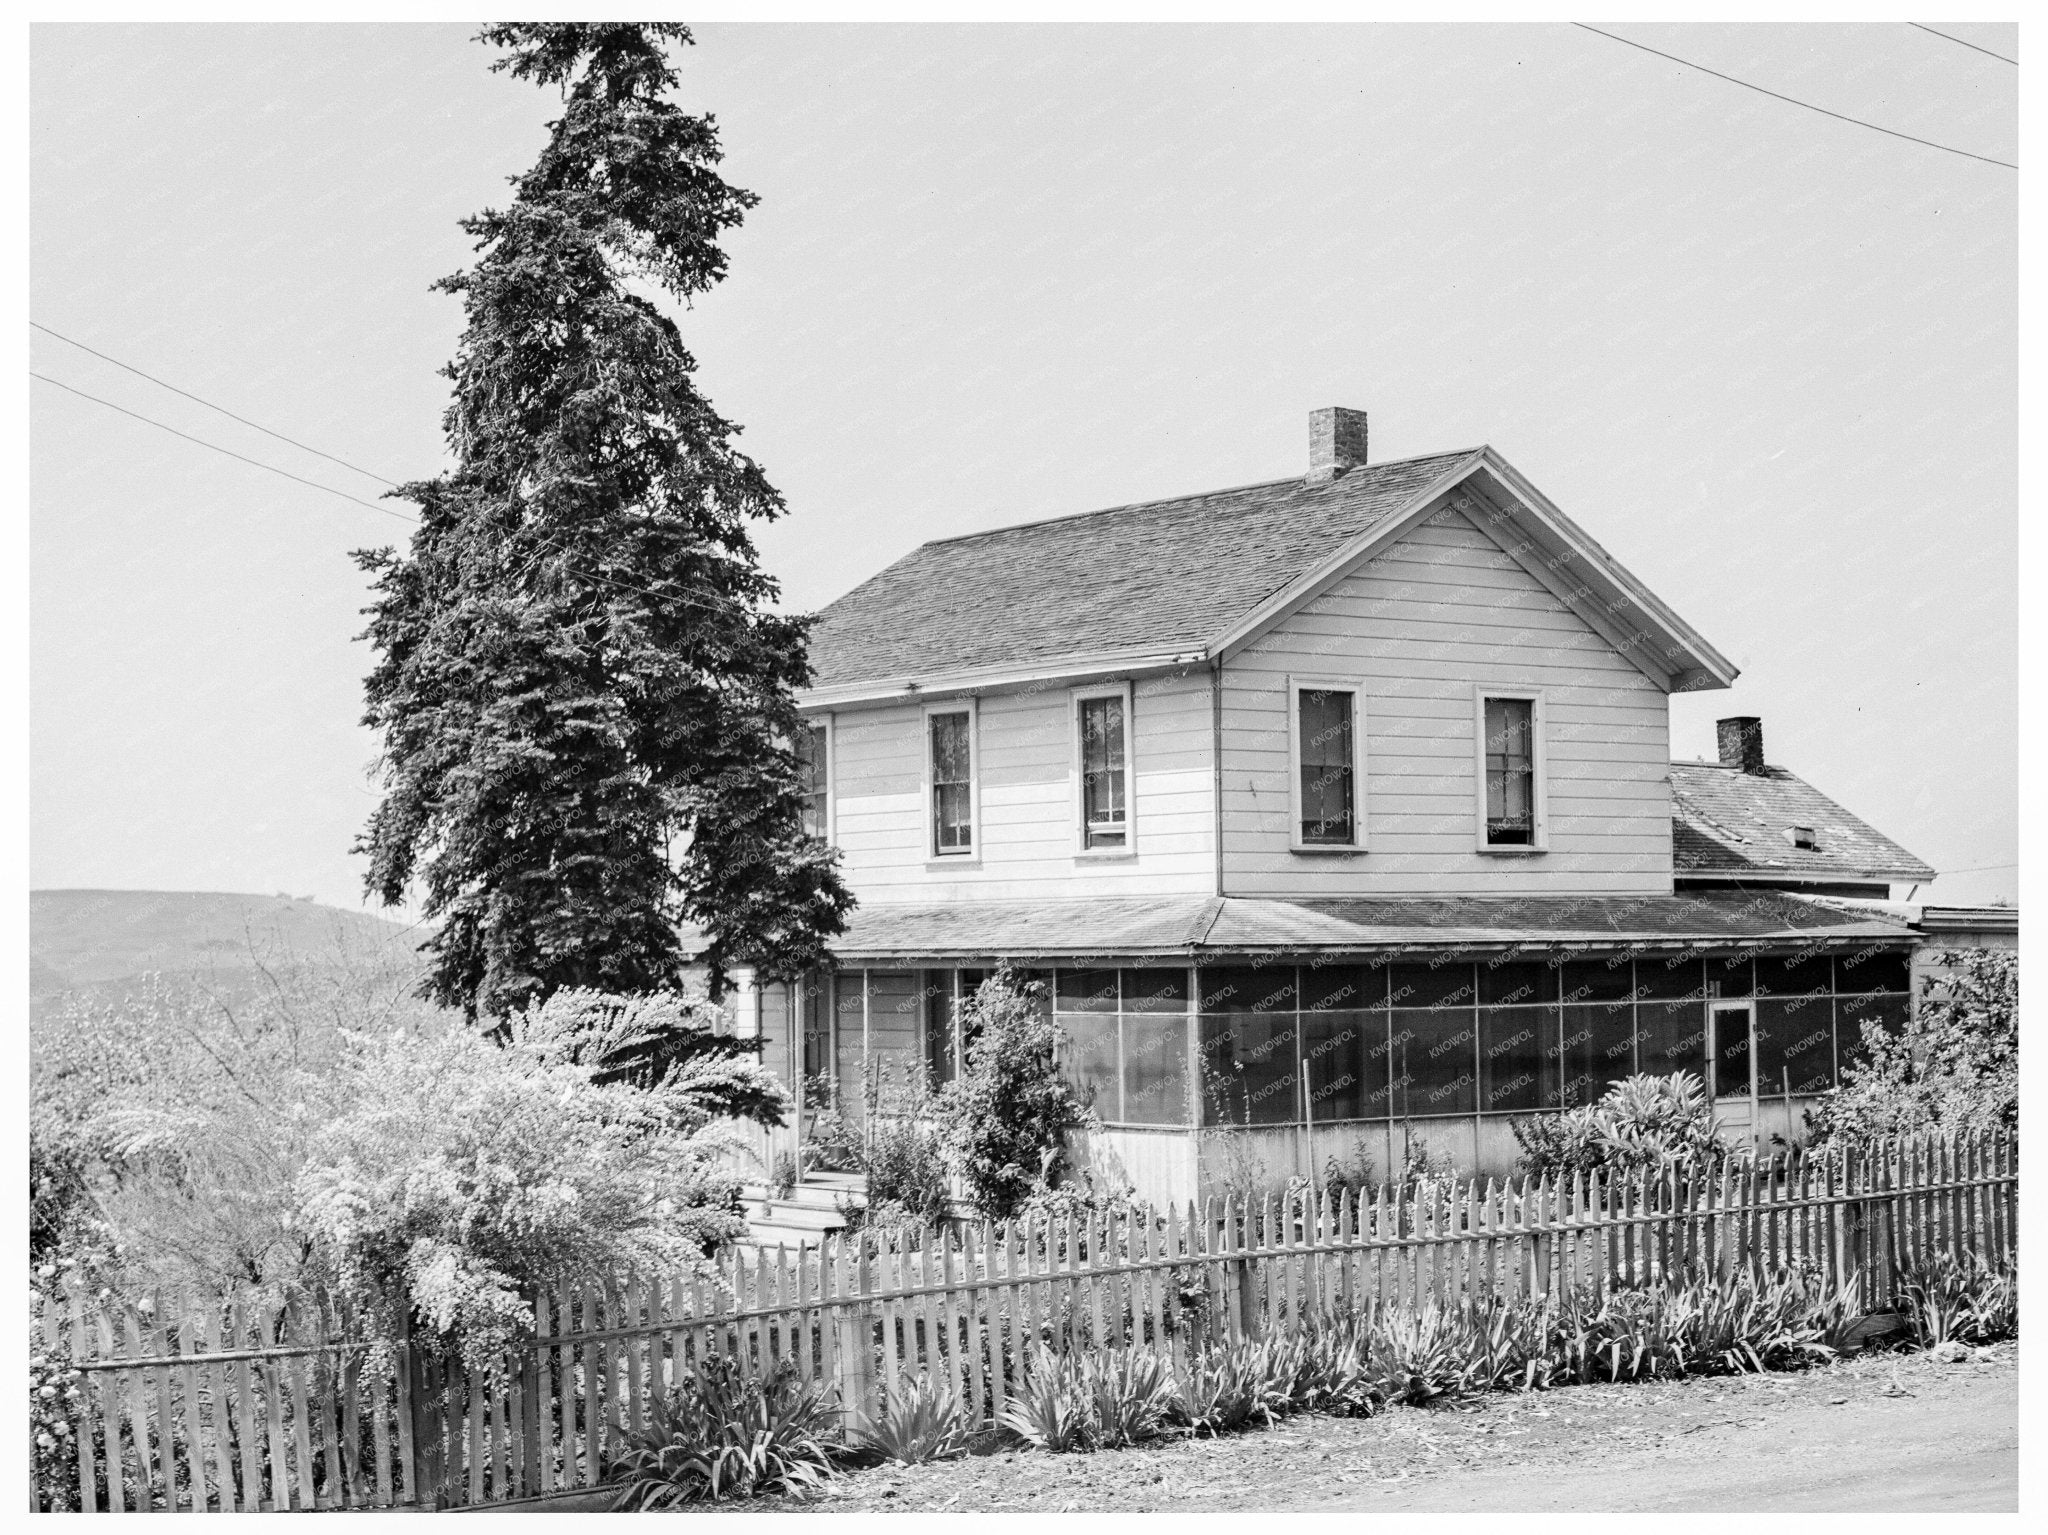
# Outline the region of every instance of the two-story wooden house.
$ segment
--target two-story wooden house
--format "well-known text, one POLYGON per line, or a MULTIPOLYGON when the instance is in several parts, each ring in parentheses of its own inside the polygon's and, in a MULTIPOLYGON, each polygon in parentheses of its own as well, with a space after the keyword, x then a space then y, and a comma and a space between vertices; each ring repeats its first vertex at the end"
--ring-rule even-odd
POLYGON ((1374 464, 1363 412, 1328 408, 1312 415, 1308 473, 1262 484, 1069 516, 926 544, 824 609, 812 642, 815 684, 805 696, 815 827, 840 849, 858 907, 834 948, 835 971, 746 1002, 779 1070, 838 1082, 853 1112, 864 1071, 919 1062, 943 1081, 962 1059, 958 999, 999 963, 1039 978, 1103 1126, 1089 1152, 1151 1197, 1185 1199, 1214 1188, 1224 1129, 1280 1177, 1365 1148, 1383 1170, 1416 1135, 1469 1170, 1506 1172, 1514 1156, 1509 1117, 1583 1102, 1631 1070, 1699 1072, 1738 1133, 1785 1129, 1804 1096, 1830 1085, 1864 1018, 1904 1019, 1912 929, 1853 902, 1933 871, 1764 757, 1756 720, 1723 721, 1719 764, 1673 764, 1667 714, 1672 693, 1730 685, 1732 664, 1489 447, 1374 464))

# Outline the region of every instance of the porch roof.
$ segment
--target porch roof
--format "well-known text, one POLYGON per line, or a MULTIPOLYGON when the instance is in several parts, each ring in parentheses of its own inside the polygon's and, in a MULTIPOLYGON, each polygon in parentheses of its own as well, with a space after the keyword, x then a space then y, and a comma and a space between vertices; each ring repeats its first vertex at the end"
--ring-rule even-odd
POLYGON ((1706 893, 1628 897, 1382 897, 1342 899, 1124 898, 1022 903, 881 904, 858 907, 829 949, 841 966, 977 960, 1204 959, 1297 952, 1340 954, 1460 947, 1474 949, 1754 948, 1819 943, 1911 942, 1916 935, 1907 923, 1879 913, 1848 910, 1787 893, 1706 893))

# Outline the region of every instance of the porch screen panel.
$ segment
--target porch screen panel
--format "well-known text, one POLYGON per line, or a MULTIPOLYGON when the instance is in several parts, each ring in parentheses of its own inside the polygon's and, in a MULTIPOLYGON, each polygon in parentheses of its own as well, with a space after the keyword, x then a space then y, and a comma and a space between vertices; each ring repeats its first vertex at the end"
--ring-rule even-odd
POLYGON ((1428 1009, 1400 1009, 1391 1014, 1397 1110, 1405 1115, 1424 1116, 1474 1113, 1477 1106, 1476 1010, 1471 1006, 1443 1007, 1428 1009))
POLYGON ((805 1078, 812 1081, 829 1076, 832 1070, 831 1048, 832 1042, 831 992, 833 977, 827 973, 811 972, 803 978, 801 996, 801 1057, 799 1069, 805 1078))
POLYGON ((1754 994, 1753 961, 1748 955, 1728 956, 1708 955, 1704 962, 1705 981, 1709 998, 1730 999, 1748 998, 1754 994))
POLYGON ((1759 955, 1754 962, 1755 989, 1758 996, 1808 996, 1829 994, 1833 989, 1832 978, 1833 966, 1831 954, 1807 952, 1787 955, 1759 955))
POLYGON ((1574 1107, 1597 1101, 1611 1083, 1629 1075, 1634 1071, 1634 1004, 1623 1002, 1566 1005, 1563 1010, 1561 1045, 1561 1096, 1565 1106, 1574 1107))
POLYGON ((1104 1119, 1116 1123, 1122 1116, 1119 1058, 1119 980, 1116 970, 1060 970, 1057 977, 1054 1020, 1064 1037, 1061 1054, 1063 1071, 1079 1096, 1104 1119))
POLYGON ((1754 1049, 1757 1055, 1759 1093, 1766 1097, 1789 1089, 1793 1093, 1820 1093, 1834 1086, 1833 1000, 1826 995, 1760 999, 1756 1005, 1754 1049))
POLYGON ((1185 1125, 1192 1123, 1193 1109, 1188 1070, 1189 1038, 1189 971, 1183 968, 1125 970, 1120 973, 1121 1011, 1123 1121, 1134 1124, 1185 1125))
POLYGON ((837 1044, 835 1054, 835 1099, 842 1113, 856 1118, 862 1109, 862 1086, 865 1067, 863 1026, 863 971, 851 970, 840 974, 836 979, 837 1044))
POLYGON ((1473 1112, 1478 1102, 1476 989, 1475 968, 1471 960, 1446 960, 1440 963, 1399 963, 1390 967, 1391 1039, 1395 1113, 1422 1116, 1473 1112))
POLYGON ((877 1074, 882 1112, 897 1112, 907 1096, 914 1076, 922 1071, 924 980, 920 971, 869 971, 869 1064, 877 1074))
POLYGON ((1301 1046, 1308 1093, 1308 1111, 1312 1123, 1320 1125, 1334 1121, 1385 1117, 1389 1087, 1387 1050, 1388 1014, 1384 1009, 1311 1011, 1300 1014, 1301 1046))
POLYGON ((1525 1112, 1545 1107, 1546 1073, 1555 1073, 1554 1058, 1560 1031, 1559 1010, 1555 1005, 1482 1007, 1478 1013, 1480 1036, 1480 1112, 1485 1113, 1525 1112))
POLYGON ((922 989, 923 1035, 923 1054, 928 1084, 934 1090, 953 1080, 958 1068, 955 1034, 954 1001, 952 990, 953 974, 950 970, 923 971, 922 989))
POLYGON ((1900 951, 1864 948, 1835 955, 1835 989, 1840 994, 1907 993, 1911 992, 1909 955, 1900 951))
POLYGON ((1706 1078, 1705 1040, 1706 1006, 1704 1000, 1684 1001, 1648 1001, 1637 1004, 1640 1070, 1652 1075, 1667 1075, 1682 1070, 1690 1073, 1704 1085, 1706 1078))
POLYGON ((1290 966, 1222 967, 1201 970, 1201 1038, 1205 1123, 1264 1125, 1297 1123, 1299 1116, 1297 993, 1294 967, 1290 966))

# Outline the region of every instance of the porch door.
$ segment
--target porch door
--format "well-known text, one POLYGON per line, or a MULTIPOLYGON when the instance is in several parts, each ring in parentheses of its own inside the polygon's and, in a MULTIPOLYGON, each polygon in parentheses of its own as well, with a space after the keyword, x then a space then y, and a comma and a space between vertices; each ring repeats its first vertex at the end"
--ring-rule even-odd
POLYGON ((1754 1003, 1746 1001, 1710 1002, 1708 1008, 1709 1091, 1714 1101, 1716 1119, 1738 1144, 1755 1137, 1757 1118, 1756 1053, 1754 1047, 1754 1003))

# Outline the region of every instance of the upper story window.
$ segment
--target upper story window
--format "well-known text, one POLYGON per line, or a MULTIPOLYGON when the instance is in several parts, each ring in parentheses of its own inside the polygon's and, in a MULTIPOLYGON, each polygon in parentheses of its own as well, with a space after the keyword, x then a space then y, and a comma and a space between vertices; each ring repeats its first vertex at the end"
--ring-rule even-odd
POLYGON ((1363 689, 1357 683, 1293 677, 1290 681, 1291 811, 1291 843, 1296 850, 1360 850, 1364 847, 1363 744, 1363 689))
POLYGON ((1478 734, 1477 768, 1480 776, 1479 843, 1481 850, 1541 851, 1545 845, 1541 748, 1542 696, 1536 692, 1481 690, 1477 696, 1478 734))
POLYGON ((975 851, 974 734, 975 713, 971 700, 964 706, 934 706, 926 712, 932 836, 931 850, 934 856, 964 856, 975 851))
POLYGON ((829 801, 830 730, 827 723, 812 723, 799 728, 796 746, 800 790, 803 800, 803 830, 810 835, 830 840, 829 801))
POLYGON ((1132 849, 1129 724, 1131 700, 1127 683, 1111 688, 1075 694, 1078 787, 1082 852, 1123 853, 1132 849))

